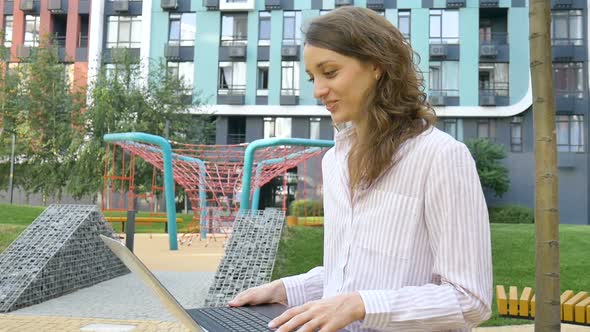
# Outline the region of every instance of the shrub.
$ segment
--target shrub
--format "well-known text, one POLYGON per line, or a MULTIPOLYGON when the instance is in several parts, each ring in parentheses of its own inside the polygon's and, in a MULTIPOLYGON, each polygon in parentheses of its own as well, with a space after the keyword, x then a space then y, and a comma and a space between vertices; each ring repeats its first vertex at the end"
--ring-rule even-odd
POLYGON ((294 200, 291 204, 289 210, 290 215, 293 216, 303 217, 306 216, 324 216, 323 205, 323 201, 319 200, 313 200, 303 199, 301 200, 294 200))
POLYGON ((517 205, 507 205, 500 207, 494 207, 489 209, 490 217, 490 222, 493 223, 518 224, 530 224, 534 223, 534 213, 533 209, 528 207, 517 205))

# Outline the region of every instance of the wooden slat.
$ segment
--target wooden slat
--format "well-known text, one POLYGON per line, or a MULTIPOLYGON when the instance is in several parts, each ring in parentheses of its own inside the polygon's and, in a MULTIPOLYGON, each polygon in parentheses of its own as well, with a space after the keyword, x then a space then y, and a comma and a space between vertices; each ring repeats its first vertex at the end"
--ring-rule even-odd
POLYGON ((585 323, 590 324, 590 318, 588 314, 587 315, 587 311, 590 311, 590 297, 587 297, 586 299, 576 304, 575 307, 574 312, 575 322, 584 324, 585 323))
POLYGON ((530 310, 531 318, 535 318, 536 306, 535 295, 533 295, 532 299, 531 297, 530 306, 531 307, 530 310))
POLYGON ((574 320, 574 307, 575 305, 588 297, 588 293, 584 291, 578 293, 563 304, 563 320, 569 322, 573 322, 574 320))
POLYGON ((518 308, 518 290, 516 286, 510 286, 509 289, 509 305, 508 303, 509 314, 512 316, 518 316, 519 311, 518 308))
MULTIPOLYGON (((136 217, 135 221, 139 223, 146 223, 150 222, 159 223, 165 223, 168 221, 167 218, 157 217, 136 217)), ((127 217, 105 217, 106 221, 111 222, 127 222, 127 217)), ((184 219, 180 218, 176 218, 176 222, 178 223, 182 223, 184 219)))
POLYGON ((530 302, 532 295, 532 289, 529 287, 525 287, 521 295, 519 302, 519 316, 527 318, 529 317, 530 302))
POLYGON ((568 301, 570 298, 574 296, 574 292, 571 290, 567 290, 561 295, 560 300, 560 312, 561 312, 560 316, 560 320, 563 320, 563 312, 564 314, 563 307, 564 303, 568 301))
POLYGON ((496 285, 496 295, 498 311, 499 315, 507 315, 508 313, 508 304, 505 290, 504 286, 500 285, 496 285))

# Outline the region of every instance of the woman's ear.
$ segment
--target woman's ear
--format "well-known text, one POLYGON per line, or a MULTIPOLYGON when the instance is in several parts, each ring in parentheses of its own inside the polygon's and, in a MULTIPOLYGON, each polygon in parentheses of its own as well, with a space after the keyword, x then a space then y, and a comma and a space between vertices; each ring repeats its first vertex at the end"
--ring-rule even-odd
POLYGON ((373 75, 377 81, 378 80, 382 77, 382 72, 381 68, 377 65, 372 65, 373 75))

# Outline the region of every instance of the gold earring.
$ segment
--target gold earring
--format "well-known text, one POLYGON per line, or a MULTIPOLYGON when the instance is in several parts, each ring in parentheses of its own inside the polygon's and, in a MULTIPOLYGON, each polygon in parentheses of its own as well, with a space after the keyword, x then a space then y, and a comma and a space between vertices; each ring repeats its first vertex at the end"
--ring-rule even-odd
POLYGON ((378 79, 380 78, 378 74, 376 74, 375 77, 376 80, 380 80, 378 79))

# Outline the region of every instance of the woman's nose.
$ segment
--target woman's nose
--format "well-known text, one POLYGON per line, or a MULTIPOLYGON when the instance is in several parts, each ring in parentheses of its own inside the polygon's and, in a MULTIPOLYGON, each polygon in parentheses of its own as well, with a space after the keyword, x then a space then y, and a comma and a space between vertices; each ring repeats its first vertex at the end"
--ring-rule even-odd
POLYGON ((321 82, 315 81, 314 84, 314 90, 313 92, 314 98, 322 100, 328 93, 329 91, 328 87, 327 87, 323 84, 321 82))

